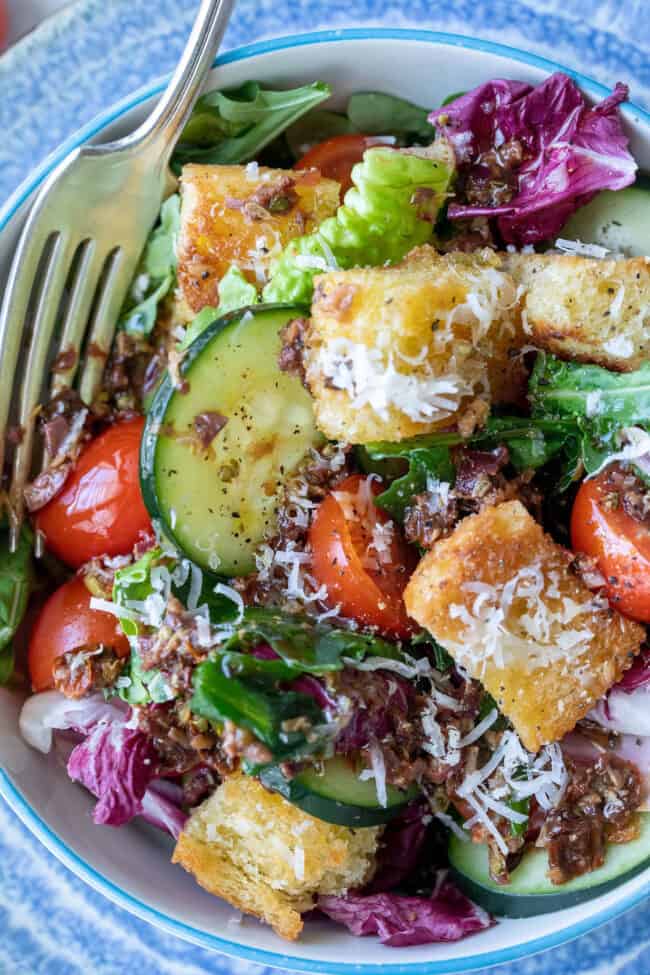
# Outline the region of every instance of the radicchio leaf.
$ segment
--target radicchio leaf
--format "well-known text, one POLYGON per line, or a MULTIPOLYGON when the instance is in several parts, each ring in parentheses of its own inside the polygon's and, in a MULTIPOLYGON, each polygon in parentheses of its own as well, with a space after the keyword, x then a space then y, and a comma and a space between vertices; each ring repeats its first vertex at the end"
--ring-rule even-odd
POLYGON ((387 824, 381 836, 377 870, 370 883, 364 890, 364 894, 385 893, 403 884, 416 869, 431 820, 431 814, 428 801, 417 801, 410 804, 387 824))
POLYGON ((447 105, 432 112, 429 118, 453 145, 461 173, 481 180, 490 177, 490 167, 484 155, 492 150, 498 158, 502 146, 518 144, 523 152, 523 161, 512 164, 512 195, 508 201, 499 205, 479 205, 452 203, 447 211, 450 218, 495 217, 504 242, 522 245, 550 239, 557 235, 571 214, 601 190, 619 190, 634 182, 637 166, 628 149, 628 139, 623 129, 617 106, 628 97, 628 87, 619 83, 611 95, 598 105, 590 108, 574 81, 558 71, 535 87, 509 80, 494 80, 481 85, 447 105))
POLYGON ((121 826, 143 811, 142 801, 146 790, 155 772, 155 752, 151 740, 140 731, 121 722, 102 723, 96 725, 82 742, 75 747, 68 760, 68 773, 72 779, 78 781, 96 796, 98 800, 93 813, 93 819, 97 824, 121 826))
POLYGON ((353 683, 353 678, 348 677, 346 691, 352 702, 349 721, 339 734, 335 742, 335 750, 342 755, 360 750, 373 741, 380 741, 385 737, 398 729, 408 713, 412 689, 408 682, 394 673, 368 672, 359 671, 357 681, 353 683))
POLYGON ((401 947, 459 940, 491 926, 493 921, 489 914, 466 898, 442 873, 431 897, 415 897, 386 893, 367 895, 349 893, 343 896, 321 896, 318 901, 319 909, 334 920, 346 926, 351 933, 357 936, 378 935, 382 944, 392 947, 401 947))

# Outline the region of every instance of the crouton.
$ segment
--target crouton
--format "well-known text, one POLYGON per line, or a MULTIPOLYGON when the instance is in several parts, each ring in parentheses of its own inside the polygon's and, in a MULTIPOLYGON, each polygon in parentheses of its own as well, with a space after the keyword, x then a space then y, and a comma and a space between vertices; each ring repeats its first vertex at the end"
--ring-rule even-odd
POLYGON ((204 307, 218 305, 218 283, 232 265, 238 267, 247 279, 261 287, 266 282, 270 264, 292 238, 311 232, 321 221, 335 212, 339 204, 339 183, 321 177, 316 170, 299 172, 239 166, 187 165, 181 171, 181 227, 178 244, 178 270, 179 296, 194 314, 204 307))
POLYGON ((425 627, 472 677, 480 680, 514 726, 526 748, 535 753, 544 744, 562 739, 629 667, 645 636, 644 628, 612 610, 603 597, 594 595, 570 569, 571 554, 548 537, 519 501, 509 501, 464 519, 450 536, 438 542, 421 560, 407 587, 405 597, 406 610, 421 626, 425 627))
POLYGON ((523 289, 523 320, 532 344, 566 359, 597 364, 612 370, 625 372, 637 369, 650 357, 650 259, 643 257, 624 260, 602 260, 570 255, 520 255, 510 255, 503 262, 523 289))
POLYGON ((270 925, 283 938, 295 941, 304 926, 300 915, 313 908, 317 894, 340 894, 369 880, 375 868, 375 858, 380 827, 352 829, 324 822, 305 813, 279 795, 268 791, 254 778, 240 774, 231 776, 193 813, 180 836, 172 860, 193 874, 200 885, 244 912, 254 915, 270 925))
POLYGON ((421 248, 399 267, 330 272, 316 277, 311 322, 305 337, 306 380, 314 399, 318 427, 330 438, 361 444, 377 440, 397 441, 460 421, 467 409, 476 414, 476 400, 483 402, 485 414, 490 400, 490 375, 500 376, 507 370, 510 347, 520 345, 516 288, 511 277, 496 268, 500 260, 490 251, 472 255, 437 255, 432 248, 421 248))

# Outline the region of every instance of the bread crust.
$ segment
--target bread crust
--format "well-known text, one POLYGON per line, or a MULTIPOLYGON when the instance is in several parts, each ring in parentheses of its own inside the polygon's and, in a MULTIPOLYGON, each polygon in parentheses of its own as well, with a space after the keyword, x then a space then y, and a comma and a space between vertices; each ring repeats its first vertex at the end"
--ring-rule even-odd
POLYGON ((645 636, 644 628, 601 603, 570 569, 571 554, 555 543, 517 500, 494 506, 463 520, 449 537, 439 541, 421 560, 405 591, 405 604, 410 615, 445 647, 472 677, 480 680, 515 728, 526 748, 535 753, 544 744, 562 739, 629 667, 645 636), (528 600, 515 594, 502 625, 504 633, 518 637, 517 644, 506 653, 508 636, 500 640, 504 660, 488 653, 490 645, 486 628, 475 622, 478 598, 493 600, 496 607, 505 605, 491 591, 498 593, 523 569, 529 573, 528 580, 543 579, 542 592, 528 600), (534 616, 540 603, 559 618, 542 638, 530 637, 525 616, 534 616), (560 652, 561 634, 572 630, 585 634, 582 640, 560 652))

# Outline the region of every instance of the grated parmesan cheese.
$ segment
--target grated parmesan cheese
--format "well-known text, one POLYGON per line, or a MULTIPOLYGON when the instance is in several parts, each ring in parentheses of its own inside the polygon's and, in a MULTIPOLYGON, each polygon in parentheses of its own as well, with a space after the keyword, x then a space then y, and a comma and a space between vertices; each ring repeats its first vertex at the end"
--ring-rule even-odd
POLYGON ((372 771, 375 782, 378 803, 385 809, 388 804, 386 780, 386 771, 384 757, 380 745, 376 742, 372 742, 368 748, 372 771))
POLYGON ((474 384, 457 372, 453 355, 448 362, 448 372, 443 375, 417 375, 398 372, 391 353, 386 363, 378 348, 368 349, 366 345, 353 342, 344 337, 339 337, 320 347, 317 358, 317 367, 332 387, 347 393, 355 410, 368 406, 383 420, 389 420, 389 409, 394 408, 416 422, 431 422, 448 418, 458 410, 463 397, 474 395, 474 384))
POLYGON ((602 259, 606 258, 610 250, 600 245, 585 243, 578 239, 574 240, 559 238, 555 240, 555 247, 559 250, 567 254, 589 258, 602 259))
POLYGON ((578 623, 578 619, 601 611, 605 606, 602 597, 596 596, 583 603, 561 594, 559 569, 545 570, 539 561, 521 568, 505 583, 492 584, 482 581, 464 583, 463 589, 475 597, 471 607, 456 603, 449 605, 449 616, 464 624, 462 638, 456 641, 448 640, 446 645, 462 666, 479 671, 478 677, 484 674, 487 661, 492 660, 495 666, 502 669, 515 660, 532 669, 547 665, 571 655, 574 659, 586 653, 595 634, 586 622, 578 623))

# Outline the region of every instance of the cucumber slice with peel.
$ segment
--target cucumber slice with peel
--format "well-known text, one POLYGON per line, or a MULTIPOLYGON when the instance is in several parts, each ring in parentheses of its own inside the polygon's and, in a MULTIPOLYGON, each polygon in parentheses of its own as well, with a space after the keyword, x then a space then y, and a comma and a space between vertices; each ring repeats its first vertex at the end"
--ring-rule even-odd
POLYGON ((267 533, 273 531, 279 494, 283 484, 311 448, 323 442, 316 429, 311 398, 297 377, 280 371, 277 361, 281 346, 280 331, 288 321, 306 313, 295 306, 260 306, 219 318, 196 338, 185 354, 180 371, 186 387, 177 390, 169 375, 165 376, 148 411, 140 458, 141 483, 144 500, 154 523, 195 563, 222 576, 242 576, 254 570, 254 551, 267 533), (220 414, 227 422, 207 444, 198 435, 195 422, 203 414, 220 414))
POLYGON ((561 885, 553 885, 547 875, 548 865, 547 851, 540 849, 531 849, 526 852, 521 862, 511 874, 509 885, 499 885, 489 877, 487 845, 463 841, 452 834, 449 841, 448 854, 453 875, 458 885, 470 898, 493 914, 513 918, 523 918, 565 909, 603 894, 650 866, 650 814, 641 812, 639 837, 627 843, 607 845, 605 863, 598 869, 561 885))
POLYGON ((573 214, 558 236, 570 240, 579 240, 583 243, 601 245, 616 254, 620 253, 627 257, 650 256, 650 185, 644 180, 622 190, 601 192, 591 201, 573 214))
POLYGON ((353 827, 366 827, 387 823, 408 802, 417 797, 419 791, 416 786, 405 792, 387 785, 386 794, 386 805, 382 806, 379 800, 375 780, 358 778, 365 766, 349 757, 337 756, 323 762, 321 767, 309 766, 290 779, 285 776, 280 767, 270 766, 262 770, 258 777, 265 787, 280 794, 312 816, 331 823, 353 827))

